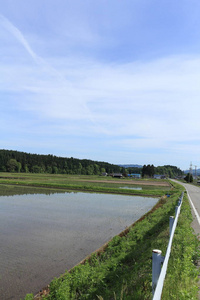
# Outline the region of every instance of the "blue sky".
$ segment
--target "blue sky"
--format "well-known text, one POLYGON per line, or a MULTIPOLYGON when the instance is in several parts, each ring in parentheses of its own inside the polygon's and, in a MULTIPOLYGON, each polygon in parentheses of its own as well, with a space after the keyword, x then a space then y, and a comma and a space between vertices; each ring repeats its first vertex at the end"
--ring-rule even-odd
POLYGON ((149 0, 70 0, 28 0, 0 0, 0 126, 0 148, 42 154, 50 154, 66 157, 84 158, 118 164, 128 163, 133 164, 175 165, 183 169, 188 169, 191 162, 200 168, 200 17, 200 0, 165 1, 149 0))

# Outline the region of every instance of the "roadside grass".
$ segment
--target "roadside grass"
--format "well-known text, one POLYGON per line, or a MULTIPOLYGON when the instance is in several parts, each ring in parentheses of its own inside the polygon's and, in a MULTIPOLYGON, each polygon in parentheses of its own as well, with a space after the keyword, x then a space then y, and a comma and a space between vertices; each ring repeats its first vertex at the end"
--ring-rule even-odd
MULTIPOLYGON (((56 300, 81 299, 87 299, 91 300, 100 299, 125 299, 130 300, 134 299, 139 300, 152 298, 151 276, 152 272, 152 262, 151 258, 153 249, 161 249, 164 256, 166 251, 169 238, 169 216, 174 214, 176 204, 183 188, 175 184, 173 194, 168 198, 162 198, 157 206, 149 213, 148 213, 131 227, 130 230, 122 235, 114 237, 102 251, 92 254, 84 263, 77 266, 60 277, 55 279, 50 283, 49 294, 40 299, 56 300)), ((175 249, 182 250, 181 241, 177 240, 178 246, 174 245, 175 249)), ((196 276, 196 272, 190 273, 190 277, 196 276)), ((182 255, 188 259, 187 251, 182 255)), ((187 299, 185 298, 171 298, 164 299, 187 299)), ((25 299, 31 299, 30 293, 25 299)), ((195 250, 196 259, 198 256, 197 250, 195 250)), ((195 247, 197 247, 197 243, 194 239, 195 247)))
POLYGON ((191 227, 192 217, 191 210, 188 199, 186 193, 184 196, 184 200, 182 204, 181 213, 179 217, 178 222, 173 241, 171 254, 170 258, 162 296, 162 300, 174 299, 189 300, 198 299, 197 295, 198 291, 198 279, 199 271, 197 267, 197 262, 200 258, 199 247, 199 241, 196 235, 195 236, 193 230, 191 227))

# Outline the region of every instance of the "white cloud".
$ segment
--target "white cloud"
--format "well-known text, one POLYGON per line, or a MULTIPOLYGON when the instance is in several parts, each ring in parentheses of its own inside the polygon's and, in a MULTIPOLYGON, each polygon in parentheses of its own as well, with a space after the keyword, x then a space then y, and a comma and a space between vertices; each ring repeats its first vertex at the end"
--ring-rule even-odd
POLYGON ((140 62, 123 65, 105 65, 95 61, 81 61, 77 59, 70 62, 63 60, 62 68, 58 60, 59 70, 53 60, 54 67, 50 66, 50 58, 48 62, 48 67, 28 65, 1 65, 0 71, 3 75, 2 88, 11 92, 16 91, 22 94, 19 105, 22 109, 29 110, 46 118, 51 118, 65 122, 65 120, 91 120, 91 130, 94 130, 94 125, 102 132, 117 136, 125 134, 160 138, 164 136, 169 139, 182 138, 192 130, 192 135, 196 136, 199 130, 198 110, 200 91, 199 82, 200 59, 196 57, 186 57, 173 57, 146 63, 140 62), (117 124, 121 125, 116 129, 117 124))

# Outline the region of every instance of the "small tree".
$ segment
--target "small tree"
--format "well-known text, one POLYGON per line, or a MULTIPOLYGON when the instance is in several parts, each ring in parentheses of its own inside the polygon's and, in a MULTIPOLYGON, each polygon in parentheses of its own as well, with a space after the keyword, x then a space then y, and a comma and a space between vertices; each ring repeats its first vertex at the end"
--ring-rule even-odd
POLYGON ((24 172, 27 173, 29 172, 29 169, 26 163, 24 167, 24 172))
POLYGON ((142 177, 143 177, 147 176, 152 178, 153 177, 155 173, 155 169, 154 165, 146 165, 148 166, 144 165, 142 169, 142 177))
POLYGON ((22 166, 20 162, 17 162, 17 166, 16 169, 17 167, 17 172, 20 173, 22 166))
POLYGON ((32 168, 32 172, 35 173, 41 173, 41 167, 37 165, 34 165, 32 168))
POLYGON ((193 175, 189 173, 188 173, 184 179, 185 181, 189 183, 193 182, 193 175))
POLYGON ((99 175, 100 173, 99 165, 95 164, 94 165, 94 173, 95 175, 99 175))
POLYGON ((13 172, 17 171, 18 163, 16 160, 17 159, 10 159, 7 163, 7 168, 8 172, 13 172))
POLYGON ((55 166, 53 166, 52 170, 52 174, 58 174, 58 168, 55 166))

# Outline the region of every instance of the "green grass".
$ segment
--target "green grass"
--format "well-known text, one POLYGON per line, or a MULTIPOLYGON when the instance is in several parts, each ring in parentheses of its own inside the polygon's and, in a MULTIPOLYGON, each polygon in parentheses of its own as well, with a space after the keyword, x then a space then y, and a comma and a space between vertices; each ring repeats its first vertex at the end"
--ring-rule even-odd
POLYGON ((197 261, 200 257, 199 252, 199 242, 197 238, 194 234, 192 229, 190 225, 193 219, 191 213, 190 206, 186 194, 182 205, 181 212, 178 222, 173 241, 171 254, 168 266, 168 270, 164 286, 162 300, 174 299, 178 299, 187 300, 197 299, 198 285, 198 278, 199 272, 196 266, 197 261))

